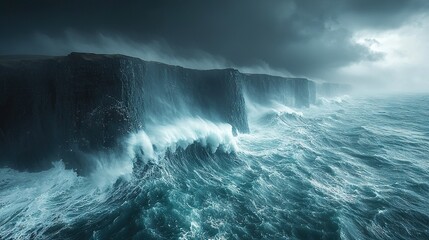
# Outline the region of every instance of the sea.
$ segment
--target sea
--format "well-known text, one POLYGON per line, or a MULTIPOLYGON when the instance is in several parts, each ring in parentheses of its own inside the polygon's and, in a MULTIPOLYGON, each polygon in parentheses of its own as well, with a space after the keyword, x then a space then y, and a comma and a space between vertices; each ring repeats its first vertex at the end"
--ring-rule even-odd
POLYGON ((380 96, 341 96, 329 98, 318 98, 316 104, 306 108, 293 108, 274 102, 262 106, 247 100, 250 133, 233 134, 230 124, 211 121, 197 116, 174 120, 171 124, 151 125, 143 131, 132 134, 122 141, 127 150, 122 153, 108 152, 93 155, 98 167, 84 177, 72 169, 67 169, 61 159, 53 160, 51 169, 39 172, 22 172, 7 168, 0 169, 0 239, 398 239, 429 239, 429 94, 393 94, 380 96))

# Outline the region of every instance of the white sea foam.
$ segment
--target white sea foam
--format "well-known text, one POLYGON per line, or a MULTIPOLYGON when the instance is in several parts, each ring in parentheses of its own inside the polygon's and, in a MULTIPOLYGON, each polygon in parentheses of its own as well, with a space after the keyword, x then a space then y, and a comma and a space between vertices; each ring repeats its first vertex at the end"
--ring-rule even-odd
MULTIPOLYGON (((124 143, 126 148, 122 156, 105 153, 93 158, 99 162, 92 177, 81 177, 71 170, 67 170, 60 161, 50 170, 37 173, 20 172, 9 169, 0 169, 0 239, 51 239, 81 235, 85 238, 128 238, 132 237, 198 239, 228 239, 241 234, 242 238, 250 238, 256 234, 248 229, 257 229, 259 238, 292 238, 297 236, 283 232, 285 225, 292 231, 306 229, 305 234, 316 234, 313 230, 323 225, 318 237, 337 238, 367 238, 373 236, 381 238, 426 236, 426 229, 419 219, 425 220, 428 214, 424 207, 427 201, 427 162, 421 160, 427 156, 427 126, 418 122, 409 125, 393 118, 380 124, 372 119, 380 116, 361 107, 363 103, 352 100, 347 104, 335 104, 303 110, 306 118, 281 124, 254 124, 251 134, 243 134, 233 138, 229 124, 217 124, 201 119, 182 119, 169 125, 147 126, 146 131, 133 134, 124 143), (126 176, 133 159, 138 152, 147 159, 161 159, 159 154, 167 148, 185 148, 191 144, 199 144, 219 149, 238 143, 237 161, 207 162, 203 165, 190 161, 188 165, 168 165, 153 169, 157 173, 148 178, 133 178, 129 183, 119 182, 108 188, 99 188, 97 183, 107 183, 119 176, 126 176), (332 120, 332 115, 339 113, 342 117, 332 120), (364 145, 359 143, 359 137, 367 139, 364 145), (356 223, 363 224, 363 232, 356 227, 356 223), (394 217, 403 212, 399 220, 394 217), (390 159, 388 163, 379 157, 390 159)), ((409 109, 416 110, 423 119, 426 108, 418 109, 414 103, 405 110, 397 107, 397 114, 410 114, 409 109)), ((271 106, 262 109, 278 109, 271 106)))
POLYGON ((249 117, 254 120, 255 120, 268 115, 283 116, 288 115, 298 117, 303 117, 303 112, 294 109, 276 101, 271 101, 270 104, 266 105, 262 105, 254 103, 249 100, 245 103, 249 113, 249 117))
POLYGON ((9 169, 0 169, 2 188, 0 192, 0 235, 6 239, 14 239, 41 238, 41 234, 46 230, 53 221, 58 222, 69 222, 74 219, 61 213, 76 199, 84 199, 78 194, 90 194, 82 189, 82 178, 77 176, 75 172, 71 170, 66 170, 63 163, 60 161, 54 163, 53 169, 36 173, 20 172, 9 169), (56 200, 56 204, 51 203, 56 200))
POLYGON ((92 171, 89 177, 96 186, 100 188, 104 188, 112 186, 116 182, 118 178, 123 178, 127 180, 131 178, 133 170, 133 160, 124 154, 120 155, 112 153, 100 153, 91 157, 96 163, 95 170, 92 171))
POLYGON ((146 130, 131 135, 127 141, 128 147, 128 155, 133 158, 138 154, 142 154, 145 161, 150 159, 155 160, 158 156, 162 155, 169 149, 174 152, 179 148, 185 149, 190 145, 196 143, 208 148, 213 153, 219 150, 228 153, 237 151, 237 144, 232 132, 232 127, 230 124, 220 123, 215 123, 199 118, 187 118, 175 121, 173 124, 163 125, 148 126, 146 130))
POLYGON ((331 103, 340 104, 346 102, 350 100, 350 96, 348 95, 342 95, 344 96, 329 97, 331 98, 320 97, 318 98, 317 103, 320 105, 333 104, 331 103))
POLYGON ((272 105, 273 106, 275 111, 276 111, 278 115, 283 115, 285 114, 292 115, 300 117, 303 117, 303 112, 299 111, 296 110, 287 106, 277 102, 273 102, 272 105))

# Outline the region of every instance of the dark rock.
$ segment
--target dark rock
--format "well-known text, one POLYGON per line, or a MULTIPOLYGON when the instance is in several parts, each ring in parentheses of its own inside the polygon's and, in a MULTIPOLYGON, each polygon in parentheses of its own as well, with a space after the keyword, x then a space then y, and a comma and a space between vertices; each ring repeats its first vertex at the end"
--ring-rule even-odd
POLYGON ((37 170, 49 168, 52 161, 63 159, 68 167, 81 169, 83 165, 90 165, 84 157, 93 152, 110 150, 121 147, 121 141, 127 134, 144 128, 146 124, 171 121, 178 117, 204 117, 229 123, 240 132, 248 132, 247 120, 239 73, 233 69, 201 71, 182 68, 159 63, 149 62, 121 55, 104 55, 73 53, 65 57, 17 58, 0 58, 0 164, 24 170, 37 170))
POLYGON ((153 124, 169 124, 180 118, 192 118, 199 117, 216 122, 226 122, 233 126, 233 134, 249 132, 244 95, 261 104, 275 100, 290 106, 305 107, 315 101, 315 87, 313 82, 303 78, 287 78, 258 74, 244 74, 232 69, 210 70, 195 70, 119 55, 105 55, 82 53, 72 53, 64 57, 29 56, 0 57, 0 165, 25 170, 39 170, 49 168, 52 161, 63 160, 68 168, 75 168, 82 171, 91 166, 91 154, 98 152, 122 150, 124 140, 129 133, 136 132, 153 124))

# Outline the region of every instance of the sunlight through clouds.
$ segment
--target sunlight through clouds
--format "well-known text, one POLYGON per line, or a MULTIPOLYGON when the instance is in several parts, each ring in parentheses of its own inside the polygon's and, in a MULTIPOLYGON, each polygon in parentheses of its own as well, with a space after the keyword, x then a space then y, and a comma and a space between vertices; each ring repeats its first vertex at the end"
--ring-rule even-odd
POLYGON ((400 91, 429 91, 429 71, 426 58, 429 54, 429 47, 427 44, 429 41, 429 15, 421 15, 414 18, 408 23, 397 29, 385 31, 377 31, 365 30, 355 33, 353 40, 357 43, 365 46, 374 52, 382 55, 381 59, 374 61, 362 61, 340 68, 338 71, 340 78, 359 83, 360 81, 365 88, 374 86, 374 84, 381 85, 387 90, 400 91), (390 83, 388 88, 386 83, 390 83))

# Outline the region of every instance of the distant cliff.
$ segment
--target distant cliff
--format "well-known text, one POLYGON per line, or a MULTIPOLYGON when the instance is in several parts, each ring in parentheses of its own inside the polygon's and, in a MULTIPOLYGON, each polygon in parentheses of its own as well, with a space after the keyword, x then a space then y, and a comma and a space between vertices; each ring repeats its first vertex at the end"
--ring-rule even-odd
POLYGON ((352 86, 347 84, 340 83, 324 82, 325 83, 320 83, 316 84, 317 94, 318 96, 325 97, 332 97, 349 93, 352 89, 352 86))
POLYGON ((44 169, 50 166, 51 161, 61 159, 70 167, 79 169, 85 162, 86 156, 93 152, 110 150, 119 147, 122 139, 130 133, 143 129, 148 125, 167 123, 181 117, 199 117, 232 124, 234 131, 245 133, 249 131, 244 95, 248 94, 261 103, 273 98, 289 106, 304 107, 314 102, 315 92, 314 82, 301 78, 285 78, 266 75, 243 74, 233 69, 209 70, 196 70, 163 64, 120 55, 103 55, 80 53, 73 53, 64 57, 42 57, 0 58, 0 164, 20 169, 44 169))
POLYGON ((307 107, 315 102, 315 90, 313 81, 303 78, 288 78, 263 74, 244 74, 243 81, 245 92, 252 100, 262 104, 267 103, 273 100, 277 101, 286 105, 297 107, 307 107))

